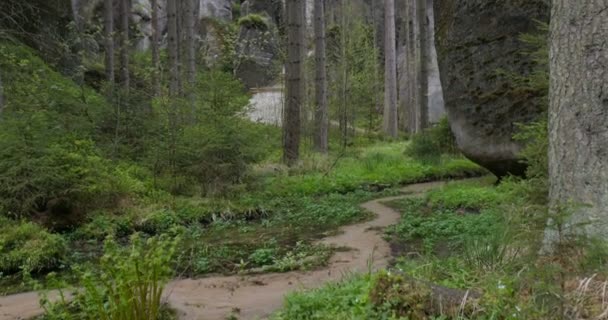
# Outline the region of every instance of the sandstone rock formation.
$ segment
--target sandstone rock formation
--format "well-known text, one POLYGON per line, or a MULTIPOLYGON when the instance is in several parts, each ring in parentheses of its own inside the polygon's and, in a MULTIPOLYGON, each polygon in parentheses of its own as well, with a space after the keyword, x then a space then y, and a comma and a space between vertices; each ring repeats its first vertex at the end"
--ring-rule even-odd
POLYGON ((447 112, 453 130, 460 148, 467 157, 485 167, 498 176, 509 174, 522 175, 526 169, 517 156, 522 146, 511 138, 516 131, 516 123, 523 123, 535 120, 542 112, 542 107, 532 102, 533 93, 515 88, 509 78, 508 73, 526 74, 531 71, 531 59, 521 54, 525 46, 518 38, 523 33, 535 32, 537 28, 536 20, 548 21, 549 7, 546 0, 435 0, 436 34, 436 41, 447 112))
POLYGON ((281 67, 278 61, 280 52, 279 35, 279 31, 278 26, 282 23, 283 17, 283 4, 281 0, 247 0, 241 4, 241 14, 245 19, 250 15, 255 15, 263 18, 265 22, 263 25, 241 23, 236 51, 237 57, 236 76, 249 88, 268 86, 274 82, 281 71, 281 67))

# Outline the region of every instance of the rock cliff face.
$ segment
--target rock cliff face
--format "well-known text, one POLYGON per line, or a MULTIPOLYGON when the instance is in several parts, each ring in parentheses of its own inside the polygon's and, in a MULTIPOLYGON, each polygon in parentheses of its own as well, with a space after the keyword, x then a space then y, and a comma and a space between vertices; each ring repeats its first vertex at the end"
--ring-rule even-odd
POLYGON ((236 76, 249 88, 260 87, 264 87, 269 85, 276 80, 281 70, 281 66, 279 66, 280 44, 280 39, 278 26, 283 22, 283 2, 280 0, 246 0, 241 5, 241 15, 246 18, 249 15, 254 14, 265 18, 265 24, 261 25, 241 23, 239 35, 237 43, 237 59, 236 76))
POLYGON ((517 39, 523 33, 534 33, 538 27, 535 20, 548 21, 549 7, 546 0, 436 0, 434 4, 436 21, 436 43, 447 111, 451 126, 460 148, 467 157, 485 167, 498 176, 509 174, 523 175, 526 167, 519 162, 518 154, 522 146, 511 139, 516 130, 516 123, 524 123, 536 120, 542 112, 542 107, 533 103, 534 94, 514 87, 507 74, 512 73, 524 75, 531 71, 531 59, 521 54, 526 45, 517 39))

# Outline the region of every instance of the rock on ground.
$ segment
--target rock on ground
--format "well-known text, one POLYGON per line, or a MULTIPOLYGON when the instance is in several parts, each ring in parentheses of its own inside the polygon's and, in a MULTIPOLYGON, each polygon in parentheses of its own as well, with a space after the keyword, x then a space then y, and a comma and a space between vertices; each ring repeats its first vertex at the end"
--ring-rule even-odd
POLYGON ((512 73, 523 75, 530 72, 532 64, 531 58, 521 54, 525 46, 518 38, 522 33, 534 33, 537 29, 537 21, 548 21, 549 13, 549 6, 546 0, 436 0, 434 4, 436 21, 436 41, 447 112, 453 130, 460 148, 467 157, 485 167, 498 176, 509 174, 523 175, 526 167, 519 160, 518 154, 522 147, 520 143, 513 141, 512 137, 517 130, 516 123, 524 123, 536 120, 544 112, 538 103, 534 103, 537 93, 515 88, 507 74, 512 73))

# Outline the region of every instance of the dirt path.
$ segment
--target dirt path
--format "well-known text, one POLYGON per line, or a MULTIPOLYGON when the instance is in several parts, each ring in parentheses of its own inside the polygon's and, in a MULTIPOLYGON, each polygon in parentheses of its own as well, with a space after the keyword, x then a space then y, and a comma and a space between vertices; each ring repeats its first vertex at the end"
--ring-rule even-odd
MULTIPOLYGON (((196 280, 190 279, 175 280, 167 286, 165 299, 179 312, 180 319, 189 320, 223 320, 233 313, 238 319, 263 319, 282 306, 284 295, 295 290, 319 287, 329 281, 339 281, 345 274, 368 271, 370 267, 374 270, 386 267, 391 257, 389 244, 384 241, 380 230, 398 222, 401 214, 381 203, 396 199, 419 196, 431 189, 443 185, 443 182, 410 185, 402 189, 404 195, 374 200, 361 205, 361 207, 376 214, 376 218, 370 221, 341 228, 338 235, 326 238, 319 242, 338 247, 348 247, 353 250, 338 252, 331 258, 327 267, 316 271, 304 272, 275 273, 247 276, 210 277, 196 280)), ((0 320, 28 319, 41 313, 36 292, 0 297, 0 320)))

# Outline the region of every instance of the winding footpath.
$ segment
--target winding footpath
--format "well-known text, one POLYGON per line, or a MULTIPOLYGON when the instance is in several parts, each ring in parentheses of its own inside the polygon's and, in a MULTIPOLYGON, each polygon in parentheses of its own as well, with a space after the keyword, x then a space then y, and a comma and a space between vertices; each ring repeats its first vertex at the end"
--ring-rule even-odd
MULTIPOLYGON (((330 281, 338 281, 349 274, 381 269, 387 266, 391 258, 390 245, 382 238, 382 229, 397 223, 400 218, 400 214, 382 203, 394 200, 423 196, 428 190, 444 185, 445 181, 410 185, 401 189, 404 195, 378 199, 364 203, 360 207, 377 215, 373 220, 341 228, 338 235, 321 239, 320 243, 337 247, 347 247, 352 250, 338 252, 334 254, 325 268, 309 272, 300 271, 244 276, 224 276, 199 279, 180 279, 172 281, 165 290, 165 298, 173 308, 177 310, 180 320, 223 320, 232 314, 239 319, 264 319, 282 306, 285 294, 298 290, 316 288, 330 281)), ((39 295, 35 292, 0 297, 0 320, 9 320, 28 319, 41 314, 42 310, 39 305, 39 295)))

